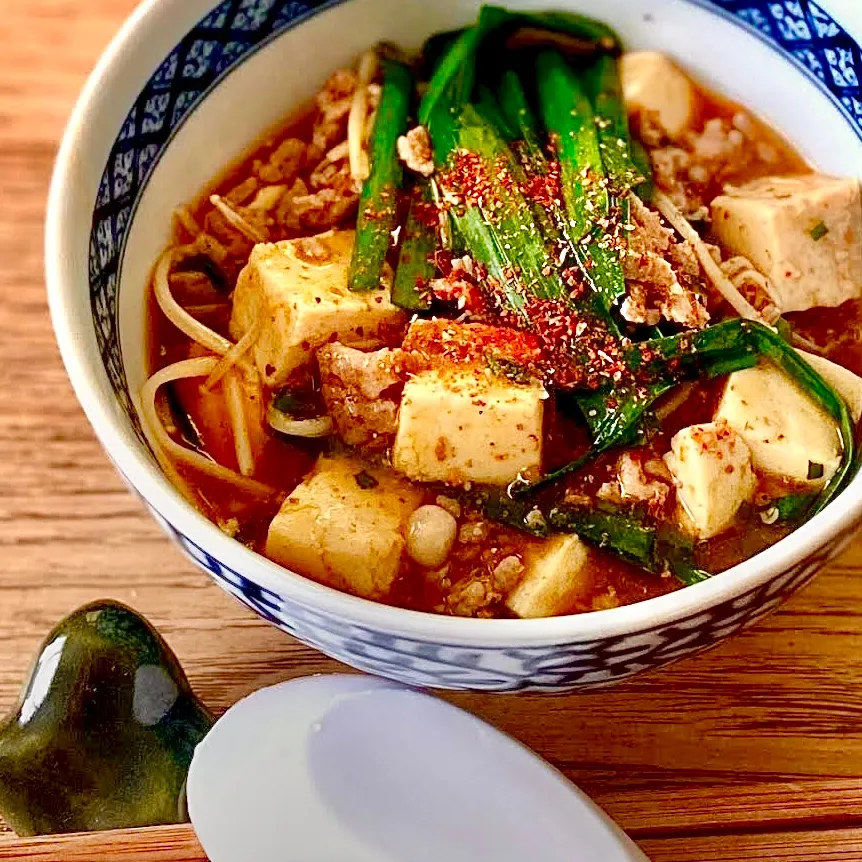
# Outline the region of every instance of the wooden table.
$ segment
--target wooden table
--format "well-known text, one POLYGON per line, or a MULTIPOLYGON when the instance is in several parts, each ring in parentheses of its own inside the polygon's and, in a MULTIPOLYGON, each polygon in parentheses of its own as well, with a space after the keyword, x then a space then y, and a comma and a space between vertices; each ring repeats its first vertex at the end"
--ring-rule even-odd
MULTIPOLYGON (((50 330, 42 277, 42 211, 57 141, 83 78, 135 0, 6 0, 0 20, 0 462, 0 712, 10 709, 38 642, 57 619, 89 600, 111 596, 135 606, 159 627, 179 655, 197 691, 217 713, 254 689, 296 676, 339 669, 338 665, 264 624, 214 586, 178 554, 122 485, 97 445, 66 380, 50 330)), ((452 700, 505 729, 555 764, 607 809, 656 862, 708 862, 712 860, 860 860, 862 854, 862 545, 859 541, 845 557, 757 629, 705 655, 606 692, 579 696, 450 696, 452 700)), ((150 860, 197 860, 203 857, 188 827, 133 834, 21 842, 0 837, 0 859, 78 860, 134 858, 150 860)))

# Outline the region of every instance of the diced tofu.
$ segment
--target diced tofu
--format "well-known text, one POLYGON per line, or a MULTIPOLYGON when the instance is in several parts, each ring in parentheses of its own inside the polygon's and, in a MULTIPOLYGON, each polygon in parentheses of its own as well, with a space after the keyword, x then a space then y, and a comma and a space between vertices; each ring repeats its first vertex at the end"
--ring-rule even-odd
POLYGON ((858 423, 862 415, 862 378, 842 366, 822 357, 800 350, 796 351, 827 381, 846 402, 854 421, 858 423))
POLYGON ((321 380, 321 392, 329 415, 333 420, 337 434, 347 445, 381 451, 391 448, 397 428, 398 398, 397 387, 403 383, 404 375, 402 368, 403 351, 386 348, 371 352, 364 352, 336 343, 320 348, 317 354, 321 380))
POLYGON ((841 447, 835 423, 797 384, 773 365, 765 363, 756 367, 732 373, 728 378, 715 418, 723 419, 743 438, 750 449, 755 470, 789 478, 795 482, 821 484, 832 476, 840 465, 841 447))
POLYGON ((315 470, 287 499, 270 525, 266 547, 266 555, 283 566, 336 588, 367 598, 378 600, 386 598, 399 571, 409 517, 421 503, 421 493, 390 470, 370 466, 356 459, 321 457, 315 470))
POLYGON ((470 481, 499 485, 511 482, 523 471, 540 469, 542 460, 543 418, 546 393, 539 383, 520 385, 489 373, 487 368, 453 365, 416 373, 406 384, 399 414, 398 429, 392 455, 393 467, 412 479, 427 482, 438 481, 460 484, 470 481))
POLYGON ((731 525, 742 504, 751 500, 757 483, 752 468, 750 450, 740 435, 724 421, 685 427, 672 438, 671 451, 664 457, 677 488, 677 499, 684 513, 683 522, 700 539, 708 539, 721 533, 731 525))
POLYGON ((387 286, 372 292, 350 292, 347 286, 355 232, 341 231, 312 238, 255 245, 247 265, 240 274, 234 296, 230 332, 237 340, 257 324, 262 328, 254 350, 256 364, 266 384, 271 387, 282 385, 293 370, 309 361, 316 349, 335 339, 351 347, 373 340, 386 328, 401 328, 406 322, 405 314, 391 303, 387 286))
POLYGON ((561 535, 545 540, 540 547, 530 550, 525 556, 526 569, 519 584, 510 592, 505 601, 508 608, 519 617, 526 618, 549 617, 569 611, 578 600, 587 596, 592 586, 593 580, 588 563, 589 553, 587 548, 576 535, 561 535))
POLYGON ((621 75, 624 100, 630 114, 649 112, 671 138, 679 136, 691 123, 695 104, 695 93, 691 80, 664 54, 646 51, 623 54, 621 62, 621 75))
POLYGON ((782 312, 802 310, 820 306, 832 307, 862 295, 862 203, 857 178, 838 179, 816 174, 796 176, 761 178, 741 187, 728 189, 725 194, 715 198, 711 204, 714 231, 721 244, 732 253, 746 256, 773 283, 782 312))

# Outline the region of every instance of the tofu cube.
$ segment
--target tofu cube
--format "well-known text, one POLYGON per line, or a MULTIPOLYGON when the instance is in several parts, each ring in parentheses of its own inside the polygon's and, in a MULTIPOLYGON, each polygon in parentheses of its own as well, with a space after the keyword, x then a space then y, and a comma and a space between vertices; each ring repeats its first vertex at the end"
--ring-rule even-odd
POLYGON ((819 306, 832 307, 862 296, 862 204, 858 178, 833 178, 816 174, 795 176, 762 178, 741 187, 729 189, 712 201, 713 230, 722 245, 735 254, 744 255, 772 282, 783 312, 803 310, 819 306))
POLYGON ((671 139, 677 137, 692 123, 695 104, 695 89, 689 77, 676 66, 670 58, 659 52, 644 51, 623 54, 621 61, 621 76, 624 101, 630 114, 649 112, 671 139))
POLYGON ((357 459, 321 457, 314 471, 286 500, 270 525, 266 546, 266 555, 283 566, 331 586, 365 598, 377 600, 386 599, 399 572, 409 517, 421 503, 421 492, 389 470, 370 466, 357 459))
POLYGON ((835 423, 796 383, 772 364, 764 363, 753 368, 735 372, 729 375, 715 418, 725 420, 743 439, 749 447, 755 470, 785 477, 799 483, 821 485, 834 474, 840 463, 842 448, 835 423))
POLYGON ((800 350, 796 350, 836 391, 847 403, 853 420, 857 423, 862 417, 862 378, 851 371, 823 357, 800 350))
POLYGON ((671 440, 671 451, 664 458, 673 476, 679 504, 684 514, 683 522, 698 539, 708 539, 725 531, 732 523, 743 503, 752 499, 756 486, 756 478, 752 469, 750 450, 740 435, 724 421, 689 426, 682 429, 671 440))
POLYGON ((238 340, 256 324, 262 327, 254 352, 256 364, 267 386, 276 387, 284 384, 292 371, 310 361, 315 351, 324 344, 336 340, 348 346, 356 346, 374 339, 386 328, 406 326, 406 315, 391 303, 388 287, 384 285, 379 291, 351 292, 347 287, 354 240, 354 231, 340 231, 311 238, 256 245, 247 265, 240 274, 234 296, 230 329, 232 336, 238 340))
POLYGON ((520 472, 541 469, 545 391, 539 383, 521 385, 496 376, 480 366, 451 364, 419 372, 406 383, 399 413, 398 428, 392 455, 393 467, 412 479, 425 482, 439 481, 462 485, 468 481, 500 485, 513 481, 520 472))
POLYGON ((512 612, 523 618, 536 618, 553 616, 572 610, 574 604, 588 595, 593 585, 593 578, 588 564, 589 554, 587 546, 575 535, 558 535, 545 540, 538 547, 530 549, 525 555, 524 561, 526 569, 518 585, 507 596, 505 603, 512 612))

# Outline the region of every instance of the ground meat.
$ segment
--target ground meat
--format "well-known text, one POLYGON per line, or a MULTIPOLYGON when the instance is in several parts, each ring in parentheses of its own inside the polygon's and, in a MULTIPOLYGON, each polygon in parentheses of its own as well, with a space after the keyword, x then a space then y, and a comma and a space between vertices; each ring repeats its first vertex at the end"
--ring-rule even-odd
POLYGON ((345 177, 349 172, 349 165, 345 159, 340 162, 332 162, 328 156, 313 170, 309 177, 309 186, 314 190, 333 187, 345 177))
POLYGON ((651 252, 661 255, 668 250, 675 237, 673 230, 665 225, 658 213, 650 209, 636 196, 632 195, 630 199, 631 205, 631 218, 635 229, 629 233, 628 242, 628 252, 636 254, 641 254, 651 252))
POLYGON ((623 318, 631 323, 654 326, 660 322, 661 314, 657 308, 653 307, 645 286, 637 282, 631 282, 628 286, 628 293, 620 308, 620 312, 623 318))
MULTIPOLYGON (((204 218, 204 227, 206 234, 214 239, 225 249, 227 256, 233 259, 247 258, 254 244, 248 237, 231 224, 225 216, 218 209, 211 209, 204 218)), ((239 214, 243 213, 243 207, 232 207, 239 214)), ((254 226, 265 229, 264 224, 254 226)))
POLYGON ((243 181, 238 185, 223 195, 224 199, 230 204, 234 206, 245 204, 259 189, 260 183, 257 177, 252 176, 243 181))
POLYGON ((296 207, 296 200, 307 197, 310 193, 306 184, 302 179, 297 179, 282 198, 275 216, 278 223, 293 231, 299 231, 301 227, 300 213, 296 207))
POLYGON ((655 516, 661 516, 670 497, 672 489, 671 480, 663 481, 655 475, 655 470, 647 474, 641 453, 624 452, 613 468, 614 474, 610 481, 604 482, 598 489, 596 496, 601 500, 617 505, 636 503, 645 504, 649 512, 655 516))
POLYGON ((286 223, 299 229, 324 230, 333 227, 353 213, 358 206, 360 187, 351 175, 349 165, 345 159, 338 164, 325 161, 316 168, 309 181, 314 191, 310 192, 303 182, 302 194, 298 193, 299 180, 290 194, 289 218, 286 223))
POLYGON ((359 196, 352 183, 333 188, 326 188, 312 194, 294 197, 292 211, 301 228, 316 230, 323 230, 331 228, 354 213, 358 205, 359 196))
POLYGON ((399 157, 410 170, 425 177, 430 177, 435 170, 431 140, 427 129, 423 126, 418 126, 408 131, 406 135, 399 137, 397 144, 399 157))
POLYGON ((768 173, 775 168, 779 155, 774 147, 757 139, 758 133, 755 122, 747 113, 740 111, 731 118, 715 117, 707 121, 700 131, 687 131, 680 140, 671 142, 661 136, 660 131, 646 123, 640 131, 649 149, 655 182, 672 200, 689 220, 704 221, 709 219, 708 204, 726 182, 732 182, 737 177, 768 173))
POLYGON ((745 298, 769 323, 774 323, 782 314, 777 304, 778 298, 770 280, 756 269, 748 259, 742 256, 735 256, 724 262, 719 261, 722 271, 745 298))
POLYGON ((667 146, 653 149, 650 154, 655 183, 670 197, 678 208, 684 213, 689 212, 692 207, 696 208, 700 206, 702 202, 691 189, 692 200, 689 202, 689 193, 686 183, 689 169, 692 161, 690 153, 678 146, 667 146))
POLYGON ((667 502, 671 489, 668 484, 646 474, 642 460, 627 452, 620 457, 617 467, 618 479, 623 500, 646 503, 651 510, 661 510, 667 502))
POLYGON ((367 353, 336 343, 321 348, 317 355, 321 376, 323 398, 339 436, 346 444, 380 452, 392 444, 397 428, 397 415, 401 388, 404 382, 401 351, 385 349, 367 353))
POLYGON ((452 615, 466 617, 481 616, 489 607, 502 599, 502 595, 496 588, 490 575, 485 572, 476 572, 454 584, 445 601, 446 610, 452 615))
POLYGON ((621 314, 628 321, 638 324, 655 325, 663 318, 691 329, 701 329, 709 322, 710 316, 700 295, 684 286, 668 261, 653 255, 640 257, 637 268, 626 267, 627 279, 639 279, 629 283, 628 294, 621 307, 621 314))
POLYGON ((336 144, 346 138, 346 125, 356 87, 356 75, 351 70, 341 69, 332 74, 316 97, 315 102, 318 110, 312 135, 312 141, 308 152, 310 161, 318 160, 336 144))
POLYGON ((248 205, 248 209, 252 211, 266 213, 270 218, 272 223, 275 219, 282 200, 288 190, 287 186, 282 184, 265 186, 258 191, 254 198, 248 205))
POLYGON ((351 103, 357 84, 357 76, 353 70, 346 68, 340 68, 331 74, 315 98, 315 103, 321 115, 326 117, 346 115, 350 109, 351 103))
POLYGON ((701 267, 695 249, 689 241, 673 242, 668 250, 669 260, 681 279, 687 283, 698 283, 701 278, 701 267))
POLYGON ((663 291, 660 302, 660 310, 663 317, 672 322, 677 323, 691 329, 699 329, 704 327, 709 323, 710 315, 701 296, 684 287, 678 280, 674 279, 663 291))
POLYGON ((257 168, 257 174, 262 181, 270 184, 289 183, 295 179, 306 164, 308 155, 307 146, 304 142, 296 138, 287 138, 274 150, 265 164, 260 164, 257 168))
POLYGON ((632 323, 654 325, 662 318, 692 328, 702 328, 710 319, 699 292, 694 287, 700 283, 700 268, 694 250, 688 242, 677 242, 673 231, 665 227, 659 216, 633 197, 631 211, 634 230, 630 232, 628 246, 623 259, 624 273, 628 283, 628 294, 621 307, 621 315, 632 323))
POLYGON ((525 570, 525 566, 520 557, 516 555, 508 555, 498 562, 493 571, 493 576, 494 582, 499 591, 505 594, 509 593, 518 583, 525 570))
POLYGON ((489 527, 487 523, 483 521, 471 521, 462 525, 459 531, 458 541, 463 544, 478 544, 484 541, 489 535, 489 527))

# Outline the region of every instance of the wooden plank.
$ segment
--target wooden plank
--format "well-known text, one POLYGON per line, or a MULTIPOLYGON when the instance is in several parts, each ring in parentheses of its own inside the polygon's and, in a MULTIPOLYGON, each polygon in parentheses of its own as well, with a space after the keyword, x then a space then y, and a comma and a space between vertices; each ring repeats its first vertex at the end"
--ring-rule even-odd
POLYGON ((63 836, 56 836, 28 840, 0 841, 0 860, 19 860, 23 862, 92 862, 97 859, 101 862, 207 862, 207 858, 191 828, 187 826, 176 826, 63 836))
MULTIPOLYGON (((58 137, 85 74, 135 0, 93 0, 85 5, 62 0, 31 0, 5 8, 0 24, 0 262, 0 488, 0 715, 13 707, 23 676, 42 637, 58 618, 88 600, 109 596, 128 602, 153 620, 176 650, 201 696, 217 713, 258 687, 293 677, 343 668, 269 627, 209 583, 165 539, 113 472, 76 404, 53 344, 42 282, 42 229, 44 202, 58 137)), ((788 831, 790 846, 804 828, 862 824, 862 668, 857 657, 862 651, 862 542, 857 542, 829 572, 753 631, 705 655, 612 690, 587 695, 496 697, 454 694, 451 699, 513 734, 562 769, 635 835, 653 843, 655 859, 735 858, 734 830, 788 831), (720 834, 706 850, 694 832, 720 834), (665 846, 680 856, 660 856, 665 846)), ((835 834, 840 847, 856 839, 851 831, 834 829, 809 840, 807 859, 832 859, 823 835, 835 834)), ((170 851, 170 842, 152 847, 172 832, 136 836, 150 854, 170 851)))
MULTIPOLYGON (((639 840, 638 844, 653 862, 712 862, 719 859, 723 862, 760 862, 764 859, 777 859, 783 862, 857 862, 862 856, 862 829, 849 829, 794 831, 774 833, 708 835, 639 840)), ((0 842, 0 860, 12 859, 30 862, 92 862, 95 858, 102 862, 207 862, 207 858, 190 827, 180 826, 80 835, 0 842)))
POLYGON ((638 837, 682 835, 695 829, 703 833, 757 827, 774 831, 785 830, 825 828, 837 825, 862 824, 862 796, 859 779, 766 780, 756 783, 737 783, 728 775, 710 781, 683 774, 664 779, 654 792, 609 789, 609 783, 593 788, 583 782, 581 786, 592 791, 592 795, 617 822, 624 824, 632 835, 638 837))
POLYGON ((808 831, 742 835, 696 836, 685 838, 640 841, 640 846, 653 862, 760 862, 769 859, 791 862, 857 862, 862 858, 862 829, 844 829, 840 830, 808 831))

